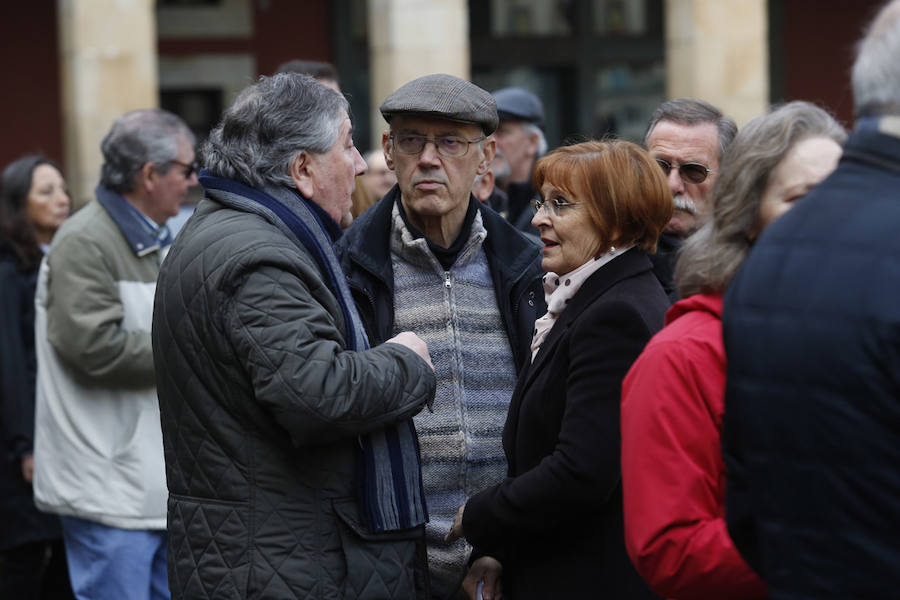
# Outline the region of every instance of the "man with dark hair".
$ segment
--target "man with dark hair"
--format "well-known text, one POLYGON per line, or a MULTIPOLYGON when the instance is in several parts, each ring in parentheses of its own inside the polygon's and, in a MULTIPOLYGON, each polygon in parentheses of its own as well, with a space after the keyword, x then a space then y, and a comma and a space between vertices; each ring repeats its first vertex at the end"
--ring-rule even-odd
POLYGON ((308 75, 312 77, 320 83, 338 92, 341 92, 337 70, 331 63, 313 60, 293 59, 280 64, 276 70, 276 73, 295 73, 308 75))
POLYGON ((206 169, 199 179, 207 194, 175 244, 160 273, 153 318, 153 340, 169 489, 170 582, 174 598, 289 598, 426 599, 428 594, 423 542, 426 519, 417 441, 411 417, 433 399, 435 380, 427 345, 411 331, 400 332, 376 347, 364 329, 332 246, 349 220, 354 177, 366 168, 353 143, 347 100, 308 76, 286 73, 262 78, 239 94, 201 150, 206 169))
POLYGON ((725 350, 728 360, 723 443, 727 476, 725 516, 730 534, 741 554, 769 585, 771 599, 867 599, 896 597, 900 582, 900 369, 900 237, 895 232, 900 219, 900 33, 900 0, 883 6, 859 46, 851 77, 857 122, 835 171, 763 232, 726 294, 723 316, 725 350))
POLYGON ((709 103, 695 98, 679 98, 662 103, 651 116, 644 139, 645 147, 666 174, 668 184, 673 196, 674 208, 673 216, 660 238, 656 255, 651 257, 653 268, 671 301, 677 300, 673 274, 675 258, 682 241, 699 228, 709 216, 711 196, 720 160, 738 130, 735 122, 709 103))
POLYGON ((544 311, 538 247, 471 194, 474 178, 486 171, 497 147, 491 135, 497 127, 497 113, 492 95, 473 84, 453 76, 437 74, 415 79, 392 92, 379 108, 390 127, 381 138, 388 165, 397 173, 398 185, 357 220, 341 241, 342 263, 371 341, 381 341, 406 328, 417 332, 427 341, 435 359, 437 387, 433 411, 419 413, 414 420, 422 445, 424 484, 430 519, 426 530, 433 597, 442 600, 455 597, 465 574, 468 548, 464 541, 446 542, 456 510, 471 495, 503 479, 507 469, 500 439, 518 371, 528 362, 535 318, 544 311))
POLYGON ((103 164, 96 198, 62 225, 40 270, 36 299, 36 344, 38 371, 36 406, 34 496, 39 509, 60 515, 73 590, 79 599, 169 598, 166 576, 166 489, 150 333, 152 303, 160 264, 172 240, 164 222, 176 214, 190 187, 196 184, 193 135, 181 119, 171 113, 156 109, 132 111, 118 118, 102 141, 103 164))

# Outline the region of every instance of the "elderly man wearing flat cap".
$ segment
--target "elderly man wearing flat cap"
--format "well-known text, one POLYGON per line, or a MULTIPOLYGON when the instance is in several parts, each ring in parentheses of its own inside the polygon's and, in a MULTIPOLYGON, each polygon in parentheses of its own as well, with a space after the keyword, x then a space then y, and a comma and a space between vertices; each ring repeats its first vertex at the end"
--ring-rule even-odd
POLYGON ((493 96, 497 105, 499 124, 495 136, 500 154, 509 166, 509 176, 502 186, 508 197, 508 219, 519 229, 533 233, 537 231, 531 226, 531 216, 530 203, 537 193, 532 186, 532 175, 536 161, 547 152, 547 143, 542 129, 545 116, 543 104, 535 94, 520 87, 506 87, 494 92, 493 96))
POLYGON ((432 597, 442 599, 458 597, 470 548, 462 541, 444 542, 458 508, 469 496, 506 477, 506 465, 500 438, 518 372, 527 361, 535 317, 544 313, 539 248, 494 211, 474 198, 470 192, 475 177, 485 172, 496 151, 497 110, 493 97, 478 86, 450 75, 436 74, 415 79, 391 93, 379 108, 390 126, 381 141, 388 166, 396 172, 398 184, 349 228, 340 242, 341 261, 371 343, 376 344, 402 330, 412 330, 427 341, 435 367, 437 388, 433 409, 414 418, 421 448, 425 496, 430 519, 426 529, 432 597))

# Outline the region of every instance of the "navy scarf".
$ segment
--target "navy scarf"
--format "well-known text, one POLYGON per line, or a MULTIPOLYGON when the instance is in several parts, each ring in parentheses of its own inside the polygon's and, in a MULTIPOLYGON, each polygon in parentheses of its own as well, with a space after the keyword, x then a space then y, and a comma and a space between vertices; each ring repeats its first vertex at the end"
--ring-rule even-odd
MULTIPOLYGON (((357 464, 357 492, 360 516, 370 530, 378 532, 405 529, 424 524, 428 519, 424 498, 418 438, 411 418, 392 426, 359 436, 359 443, 355 445, 357 464)), ((346 327, 345 335, 348 351, 363 351, 369 348, 368 339, 352 298, 350 290, 333 248, 333 239, 341 234, 339 226, 322 208, 287 187, 272 187, 262 190, 251 188, 233 180, 216 177, 204 169, 198 177, 204 188, 216 190, 238 200, 255 204, 255 211, 271 220, 311 255, 317 264, 327 285, 338 301, 346 327)))

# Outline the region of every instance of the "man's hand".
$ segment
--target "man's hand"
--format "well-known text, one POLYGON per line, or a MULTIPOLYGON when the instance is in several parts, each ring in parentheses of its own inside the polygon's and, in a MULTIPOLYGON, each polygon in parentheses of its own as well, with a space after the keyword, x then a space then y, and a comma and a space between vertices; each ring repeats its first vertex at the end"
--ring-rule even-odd
POLYGON ((462 520, 465 507, 464 503, 459 509, 454 519, 450 530, 447 534, 444 539, 446 542, 451 543, 461 538, 465 537, 462 526, 462 520))
POLYGON ((401 345, 411 349, 418 355, 434 370, 426 342, 421 339, 418 335, 410 331, 403 331, 384 343, 393 343, 401 345))
POLYGON ((21 464, 22 474, 25 481, 29 483, 33 482, 34 465, 34 461, 33 454, 28 454, 23 456, 21 460, 21 464))
POLYGON ((478 584, 483 582, 481 593, 483 600, 500 600, 502 596, 502 566, 500 562, 489 556, 484 556, 474 561, 461 585, 470 600, 477 600, 478 584))

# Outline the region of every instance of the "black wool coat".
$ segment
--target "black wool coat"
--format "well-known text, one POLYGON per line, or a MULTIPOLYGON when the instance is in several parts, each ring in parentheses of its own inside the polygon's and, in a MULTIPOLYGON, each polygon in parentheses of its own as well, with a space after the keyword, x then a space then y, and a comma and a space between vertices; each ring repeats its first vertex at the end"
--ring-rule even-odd
POLYGON ((0 552, 28 543, 61 539, 58 517, 37 511, 34 503, 32 486, 24 480, 21 468, 22 456, 33 452, 36 363, 34 341, 34 298, 38 269, 22 269, 11 250, 0 241, 0 524, 0 552))
POLYGON ((606 264, 586 280, 547 335, 533 363, 520 374, 502 438, 510 470, 505 481, 470 498, 464 511, 463 530, 478 553, 497 557, 503 565, 503 595, 517 600, 555 598, 654 598, 631 565, 624 546, 620 450, 619 412, 622 379, 653 334, 662 327, 668 302, 645 253, 634 248, 606 264))

